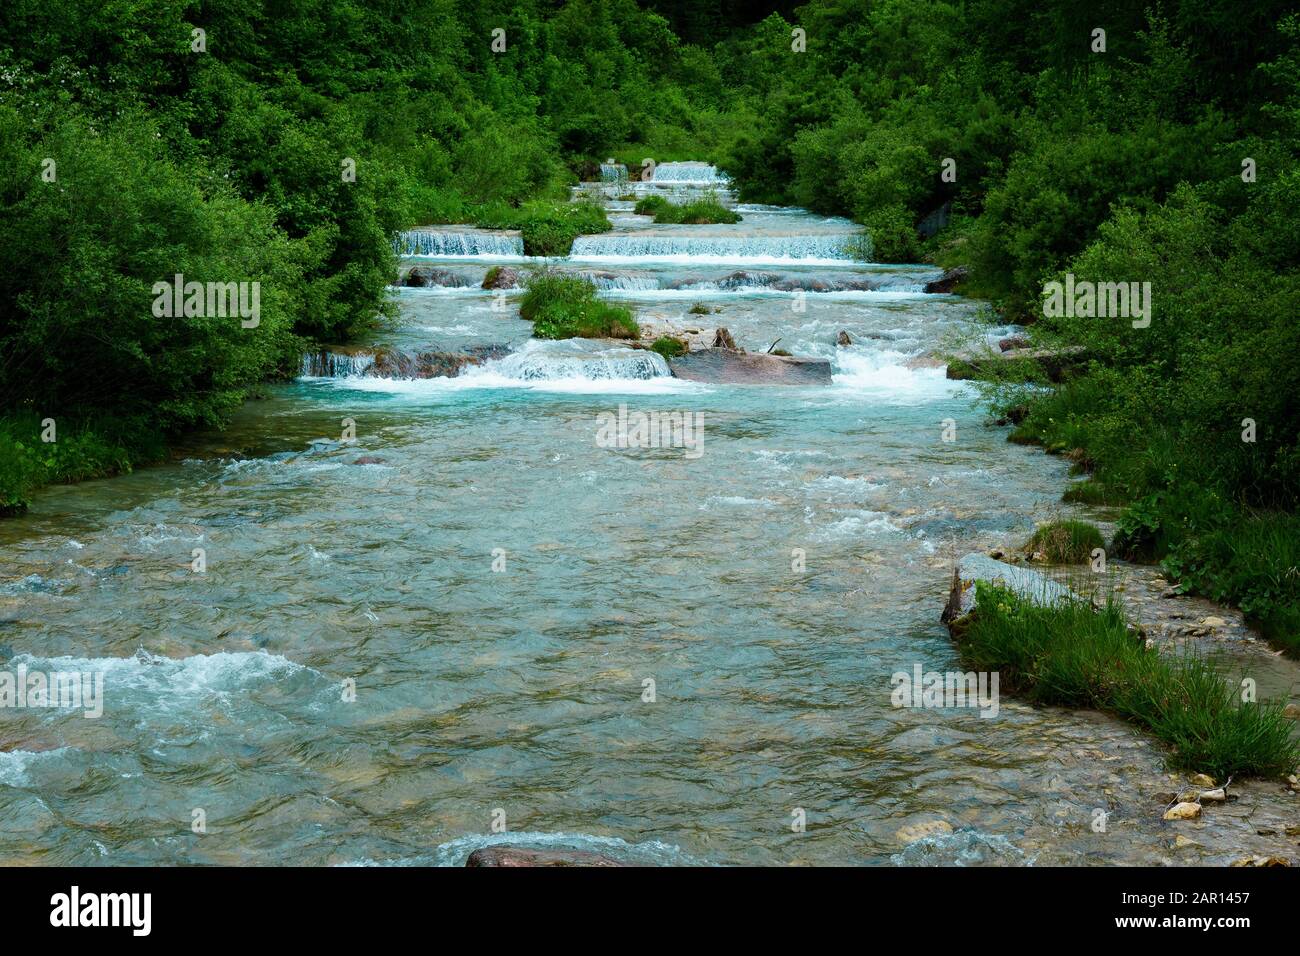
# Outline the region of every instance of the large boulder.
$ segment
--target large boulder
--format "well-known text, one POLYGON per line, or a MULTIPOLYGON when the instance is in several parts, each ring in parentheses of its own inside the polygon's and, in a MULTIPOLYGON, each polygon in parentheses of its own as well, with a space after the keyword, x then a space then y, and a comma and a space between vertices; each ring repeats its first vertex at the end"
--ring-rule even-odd
POLYGON ((627 865, 617 860, 591 851, 560 849, 536 849, 505 845, 482 847, 472 852, 466 860, 465 867, 618 867, 627 865))
POLYGON ((303 374, 320 377, 344 377, 353 375, 370 377, 416 379, 457 376, 467 367, 509 354, 510 348, 501 345, 472 346, 460 352, 433 350, 405 351, 392 348, 342 347, 329 348, 306 354, 302 361, 303 374))
POLYGON ((490 290, 503 289, 507 290, 520 288, 522 284, 519 272, 515 269, 503 266, 494 266, 488 270, 482 283, 481 288, 490 290))
POLYGON ((966 279, 969 273, 968 267, 960 266, 944 272, 940 278, 927 283, 923 288, 924 293, 944 294, 953 292, 956 286, 966 279))
POLYGON ((674 375, 685 380, 714 384, 803 385, 826 385, 832 382, 831 364, 828 360, 760 353, 752 353, 724 348, 706 348, 672 359, 669 364, 674 375))
POLYGON ((443 287, 456 288, 465 287, 470 283, 462 277, 445 269, 426 266, 415 266, 408 270, 401 280, 401 284, 410 287, 443 287))
POLYGON ((1019 597, 1033 603, 1048 606, 1080 599, 1071 589, 1034 570, 1005 563, 979 553, 968 553, 960 559, 955 569, 948 601, 940 619, 949 626, 950 631, 959 629, 963 620, 976 609, 976 582, 995 583, 1003 586, 1019 597))

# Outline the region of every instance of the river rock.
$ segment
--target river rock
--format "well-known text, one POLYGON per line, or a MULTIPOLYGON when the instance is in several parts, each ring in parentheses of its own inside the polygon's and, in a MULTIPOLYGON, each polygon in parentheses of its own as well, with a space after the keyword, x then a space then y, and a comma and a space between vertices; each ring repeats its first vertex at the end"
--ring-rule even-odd
POLYGON ((840 330, 837 336, 836 345, 840 347, 847 347, 853 345, 852 340, 849 334, 846 330, 840 330))
POLYGON ((1300 704, 1293 703, 1289 703, 1284 707, 1283 712, 1284 716, 1294 719, 1300 720, 1300 704))
POLYGON ((716 331, 712 347, 715 348, 721 348, 736 351, 737 346, 732 335, 726 327, 719 327, 716 331))
POLYGON ((825 280, 813 277, 789 277, 773 283, 772 288, 778 291, 791 291, 822 292, 833 291, 832 285, 825 280))
POLYGON ((1201 807, 1199 803, 1191 802, 1179 802, 1164 812, 1163 820, 1176 820, 1193 819, 1200 816, 1201 812, 1201 807))
POLYGON ((303 366, 306 374, 327 377, 358 375, 370 377, 418 379, 456 376, 468 366, 480 364, 489 359, 499 358, 509 353, 509 348, 498 345, 470 346, 462 352, 447 352, 436 350, 407 351, 388 348, 372 349, 357 347, 332 348, 304 355, 303 366))
POLYGON ((778 281, 779 277, 773 273, 761 272, 755 273, 744 271, 738 271, 730 274, 717 281, 718 288, 729 290, 744 288, 767 287, 778 281))
POLYGON ((406 352, 395 350, 384 350, 376 353, 374 364, 366 373, 375 377, 392 378, 422 379, 440 377, 453 377, 461 373, 466 366, 481 364, 483 358, 474 354, 432 351, 406 352))
POLYGON ((479 848, 471 853, 465 863, 465 867, 619 867, 627 865, 608 856, 590 851, 559 849, 536 849, 504 845, 479 848))
POLYGON ((1254 857, 1245 857, 1235 861, 1230 864, 1231 867, 1288 867, 1292 864, 1285 858, 1273 856, 1256 856, 1254 857))
POLYGON ((1023 599, 1039 604, 1050 605, 1065 601, 1082 599, 1074 592, 1037 571, 1002 562, 979 553, 969 553, 960 559, 954 571, 948 602, 940 619, 953 631, 959 630, 959 623, 976 608, 976 582, 999 583, 1023 599))
POLYGON ((1203 788, 1214 788, 1216 785, 1214 778, 1206 774, 1198 773, 1191 776, 1190 783, 1195 786, 1203 788))
POLYGON ((1003 338, 999 340, 998 344, 1000 351, 1004 352, 1015 349, 1027 348, 1031 346, 1030 340, 1024 336, 1016 335, 1003 338))
POLYGON ((410 287, 449 287, 453 288, 464 287, 469 284, 465 279, 447 270, 426 266, 416 266, 408 270, 401 280, 401 284, 410 287))
POLYGON ((670 361, 670 369, 675 376, 684 380, 715 384, 801 385, 829 385, 832 380, 831 366, 828 360, 760 353, 750 353, 715 347, 691 352, 670 361))
POLYGON ((481 286, 484 289, 518 289, 522 284, 520 275, 518 271, 509 267, 499 266, 488 270, 481 286))
POLYGON ((951 293, 955 287, 967 278, 969 271, 964 265, 945 271, 941 277, 925 284, 923 291, 927 293, 938 294, 951 293))
POLYGON ((895 834, 897 840, 903 844, 909 844, 927 837, 950 834, 953 832, 953 827, 945 820, 937 819, 918 824, 902 827, 895 834))

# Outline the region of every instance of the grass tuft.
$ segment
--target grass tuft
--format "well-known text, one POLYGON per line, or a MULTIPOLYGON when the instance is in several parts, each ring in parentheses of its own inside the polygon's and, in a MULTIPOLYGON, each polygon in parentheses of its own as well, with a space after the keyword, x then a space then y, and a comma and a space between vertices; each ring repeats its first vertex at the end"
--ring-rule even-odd
POLYGON ((1235 687, 1219 675, 1209 660, 1190 654, 1167 658, 1148 646, 1129 628, 1120 606, 1112 600, 1098 612, 1083 600, 1047 607, 1024 601, 1005 588, 978 582, 977 607, 960 634, 962 654, 977 670, 998 671, 1001 686, 1040 704, 1093 708, 1115 714, 1143 727, 1172 748, 1169 762, 1174 769, 1203 771, 1219 779, 1228 776, 1272 776, 1291 771, 1300 759, 1300 743, 1291 737, 1291 721, 1282 714, 1283 702, 1243 703, 1235 687))
POLYGON ((1104 547, 1104 541, 1100 532, 1094 525, 1078 520, 1054 521, 1037 528, 1026 547, 1029 552, 1042 552, 1050 562, 1066 564, 1084 563, 1089 560, 1094 549, 1104 547))
POLYGON ((534 323, 534 335, 539 338, 560 339, 575 337, 633 339, 639 337, 639 328, 630 311, 625 308, 611 306, 597 298, 595 285, 584 277, 543 270, 534 274, 527 280, 527 287, 520 306, 521 317, 534 323))

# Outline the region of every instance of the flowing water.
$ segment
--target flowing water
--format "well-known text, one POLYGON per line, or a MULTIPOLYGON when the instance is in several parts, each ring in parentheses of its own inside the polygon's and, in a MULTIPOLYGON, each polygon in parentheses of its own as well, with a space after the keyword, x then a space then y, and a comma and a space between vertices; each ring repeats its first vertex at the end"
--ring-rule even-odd
MULTIPOLYGON (((741 347, 831 359, 833 383, 806 388, 697 385, 675 378, 656 354, 591 342, 543 342, 478 286, 490 264, 527 265, 515 238, 447 227, 404 236, 402 248, 467 283, 396 291, 401 320, 375 342, 410 349, 514 348, 454 378, 386 379, 354 356, 307 363, 305 376, 244 407, 228 432, 196 441, 184 461, 43 493, 27 516, 0 524, 0 659, 7 668, 104 674, 104 714, 99 720, 60 710, 0 710, 0 862, 131 863, 459 864, 474 847, 507 840, 592 848, 633 861, 669 863, 961 863, 1160 862, 1168 852, 1156 814, 1119 812, 1107 835, 1092 830, 1094 808, 1134 808, 1162 778, 1160 750, 1125 726, 1101 716, 1027 707, 1004 697, 996 718, 972 710, 891 707, 892 673, 960 668, 939 614, 954 555, 1026 534, 1058 501, 1066 464, 1006 442, 940 368, 918 360, 972 322, 972 304, 918 292, 933 268, 876 266, 851 260, 852 224, 793 210, 742 205, 739 225, 656 227, 611 195, 614 232, 581 240, 564 268, 585 273, 642 319, 730 329, 741 347), (703 451, 599 447, 598 415, 631 410, 702 414, 703 451), (906 844, 896 831, 937 819, 950 828, 906 844)), ((619 189, 727 189, 709 166, 665 163, 652 183, 609 183, 619 189)))

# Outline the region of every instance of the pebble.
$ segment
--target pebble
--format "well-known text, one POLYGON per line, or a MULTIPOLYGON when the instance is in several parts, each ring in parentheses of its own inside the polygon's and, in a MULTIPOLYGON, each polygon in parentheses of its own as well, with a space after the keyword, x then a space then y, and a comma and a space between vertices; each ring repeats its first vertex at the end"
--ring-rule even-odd
POLYGON ((1201 807, 1199 803, 1189 802, 1180 802, 1166 811, 1162 818, 1166 820, 1174 820, 1193 819, 1197 817, 1201 814, 1201 807))

